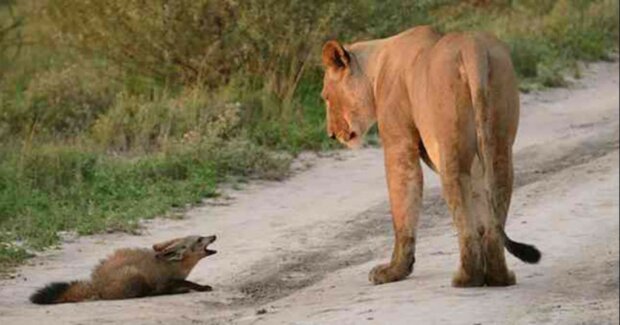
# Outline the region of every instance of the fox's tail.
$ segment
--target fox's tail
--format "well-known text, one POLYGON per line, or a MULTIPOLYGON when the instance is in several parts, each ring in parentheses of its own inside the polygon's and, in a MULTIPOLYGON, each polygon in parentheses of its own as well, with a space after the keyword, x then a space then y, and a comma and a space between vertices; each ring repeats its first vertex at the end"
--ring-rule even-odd
MULTIPOLYGON (((472 41, 468 50, 462 53, 473 105, 479 154, 484 172, 487 194, 491 209, 491 213, 495 216, 496 220, 504 219, 507 212, 507 206, 503 208, 498 207, 498 198, 501 194, 501 188, 497 185, 493 155, 496 144, 492 137, 492 121, 495 117, 488 101, 489 91, 489 53, 476 41, 472 41)), ((514 256, 527 263, 538 263, 541 257, 540 251, 534 246, 513 241, 505 234, 503 222, 500 222, 499 227, 505 248, 514 256)))
POLYGON ((72 302, 77 302, 94 299, 96 296, 95 292, 90 283, 86 281, 74 281, 70 282, 53 282, 38 290, 30 296, 30 302, 37 304, 54 304, 72 302))

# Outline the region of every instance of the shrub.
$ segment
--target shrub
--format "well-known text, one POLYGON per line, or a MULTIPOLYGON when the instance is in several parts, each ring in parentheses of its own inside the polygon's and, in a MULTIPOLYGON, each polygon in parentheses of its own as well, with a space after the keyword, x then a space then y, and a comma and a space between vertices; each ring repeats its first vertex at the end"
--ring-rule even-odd
POLYGON ((162 92, 149 98, 143 95, 131 95, 124 93, 119 94, 113 106, 104 114, 99 117, 92 129, 92 133, 94 140, 105 148, 115 151, 134 151, 151 152, 160 149, 165 149, 166 145, 179 141, 191 142, 202 137, 228 139, 238 134, 239 118, 239 108, 237 104, 226 102, 224 95, 208 94, 203 88, 195 87, 181 92, 175 96, 162 92))
POLYGON ((608 57, 610 49, 617 48, 618 22, 618 2, 607 0, 551 0, 535 1, 525 0, 518 1, 498 1, 492 5, 477 7, 464 3, 442 6, 433 11, 436 24, 448 31, 471 29, 480 29, 493 32, 510 46, 515 69, 521 79, 521 88, 526 90, 532 87, 566 86, 564 75, 574 69, 576 60, 595 60, 608 57))
POLYGON ((595 60, 607 58, 610 50, 613 46, 613 38, 608 33, 613 32, 617 43, 618 19, 618 1, 564 0, 558 0, 548 15, 544 17, 544 34, 546 39, 561 49, 563 57, 587 60, 595 60))
POLYGON ((116 86, 110 79, 104 77, 96 71, 76 65, 72 65, 56 70, 50 70, 42 72, 31 79, 23 93, 1 102, 2 110, 0 117, 0 125, 7 129, 6 134, 28 136, 35 132, 59 138, 68 138, 79 134, 90 127, 98 115, 104 111, 111 105, 116 86))
MULTIPOLYGON (((16 13, 13 7, 14 5, 14 1, 9 0, 0 1, 0 72, 5 69, 5 66, 9 64, 19 53, 20 48, 22 44, 22 38, 21 29, 25 18, 16 13)), ((0 79, 2 78, 2 74, 0 73, 0 79)))
POLYGON ((330 34, 338 34, 345 27, 352 27, 357 13, 364 13, 362 2, 344 3, 325 1, 316 2, 273 0, 235 2, 227 0, 184 0, 178 1, 160 0, 147 2, 134 0, 49 0, 47 15, 54 21, 62 39, 88 54, 102 55, 117 64, 136 73, 153 77, 163 82, 188 84, 198 82, 211 88, 226 85, 232 76, 241 75, 243 79, 255 80, 281 98, 290 98, 300 78, 320 43, 330 34))
POLYGON ((51 21, 55 23, 61 38, 84 53, 91 55, 102 56, 131 72, 153 77, 163 81, 176 80, 191 81, 200 80, 208 84, 219 84, 239 62, 235 42, 230 32, 235 22, 232 2, 225 0, 182 0, 173 2, 166 0, 149 1, 125 0, 49 0, 46 12, 51 21))

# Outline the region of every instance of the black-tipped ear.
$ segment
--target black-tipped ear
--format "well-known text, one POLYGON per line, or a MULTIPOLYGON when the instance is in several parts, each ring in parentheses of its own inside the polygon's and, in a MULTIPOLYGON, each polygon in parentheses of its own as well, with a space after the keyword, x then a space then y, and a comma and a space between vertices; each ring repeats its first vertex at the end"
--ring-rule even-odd
POLYGON ((324 46, 323 45, 322 59, 324 66, 327 67, 339 69, 348 67, 350 60, 349 54, 339 42, 334 40, 326 42, 324 46))

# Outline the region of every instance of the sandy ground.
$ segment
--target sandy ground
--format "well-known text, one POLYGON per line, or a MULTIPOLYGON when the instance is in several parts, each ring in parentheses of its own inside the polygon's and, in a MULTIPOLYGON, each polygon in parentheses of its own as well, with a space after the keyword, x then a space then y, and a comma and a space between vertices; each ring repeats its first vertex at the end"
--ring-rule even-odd
POLYGON ((308 156, 300 160, 297 174, 284 182, 254 182, 190 212, 183 221, 157 220, 145 223, 145 235, 114 234, 83 237, 65 242, 61 249, 42 254, 20 269, 14 278, 0 282, 0 324, 339 324, 555 324, 618 324, 619 311, 618 122, 618 63, 600 63, 589 66, 584 78, 571 87, 522 96, 521 124, 515 149, 516 165, 516 187, 506 232, 514 239, 538 245, 544 255, 539 265, 526 265, 511 257, 508 262, 517 275, 518 285, 507 288, 456 289, 449 285, 458 257, 457 243, 450 217, 440 196, 437 178, 426 169, 424 207, 414 275, 401 282, 379 286, 369 285, 367 273, 373 265, 388 260, 391 252, 392 236, 381 149, 366 149, 323 157, 308 156), (148 246, 160 240, 196 233, 219 235, 215 247, 220 253, 200 263, 190 276, 190 280, 215 286, 213 292, 120 301, 105 301, 49 306, 34 306, 26 300, 33 291, 47 282, 85 278, 98 260, 120 247, 148 246))

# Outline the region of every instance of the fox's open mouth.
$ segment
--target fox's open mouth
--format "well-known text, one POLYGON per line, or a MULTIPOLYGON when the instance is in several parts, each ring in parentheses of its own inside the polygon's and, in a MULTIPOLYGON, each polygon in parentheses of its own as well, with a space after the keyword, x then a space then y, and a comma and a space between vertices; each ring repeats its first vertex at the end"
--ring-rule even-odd
POLYGON ((206 256, 208 256, 216 254, 218 252, 215 250, 211 250, 207 248, 205 248, 206 256))

